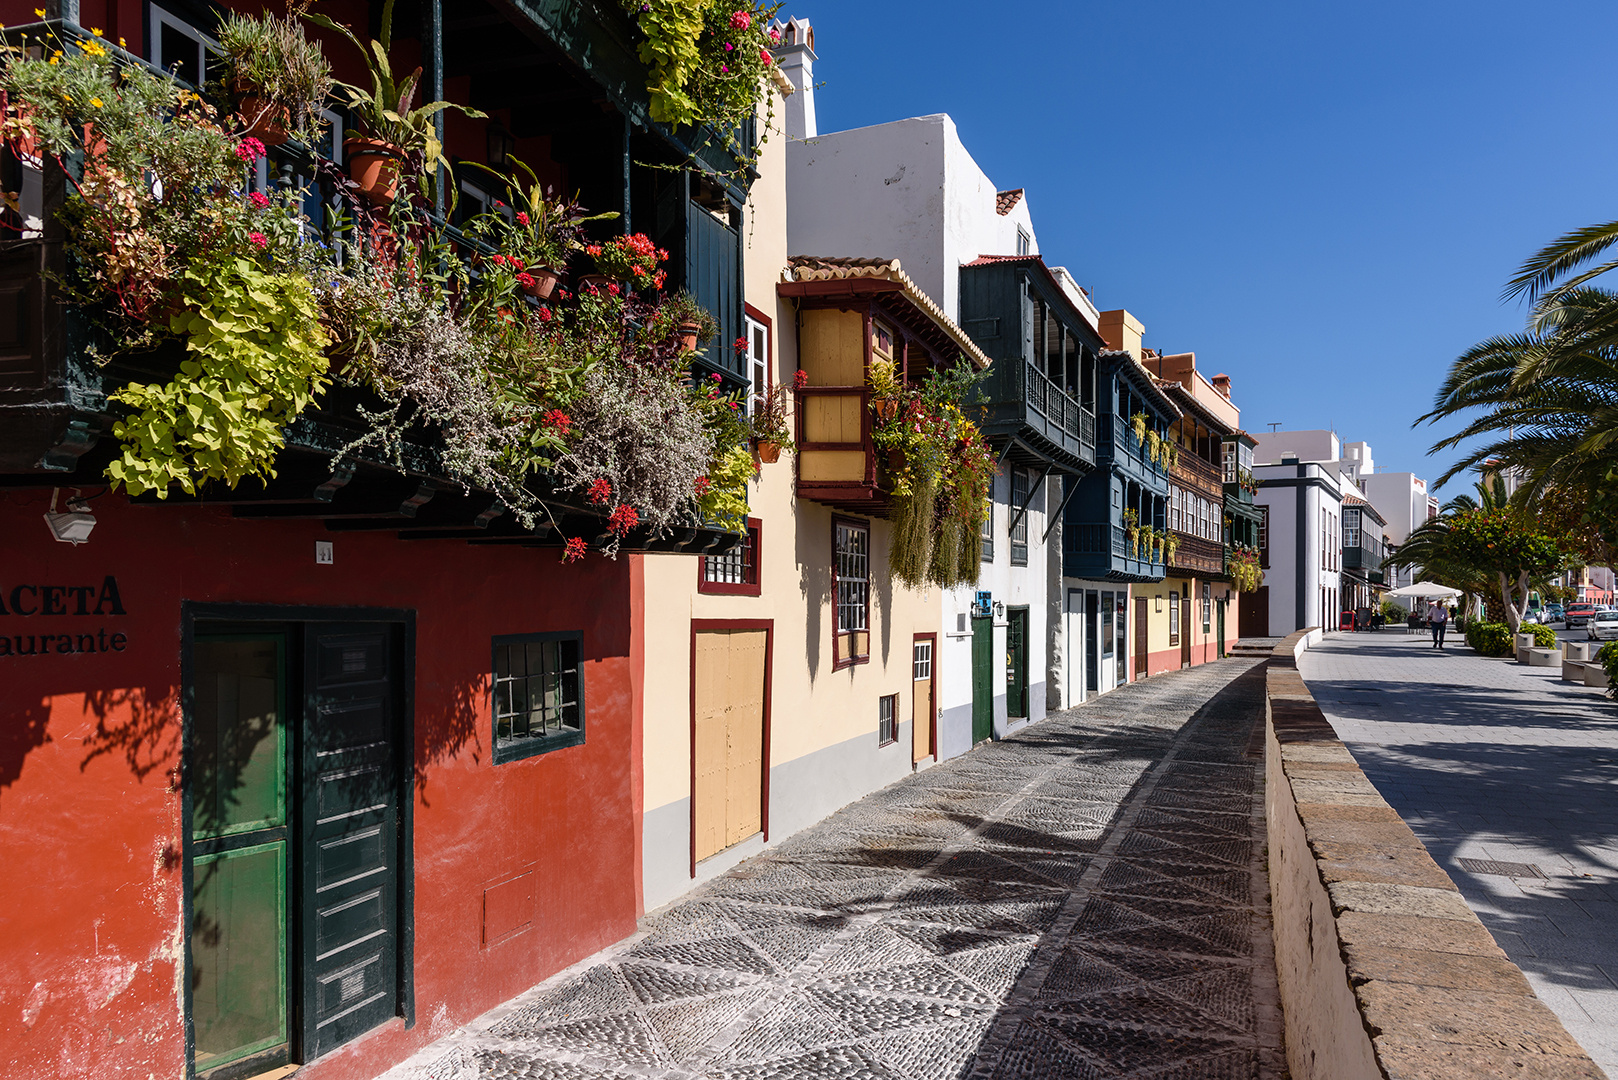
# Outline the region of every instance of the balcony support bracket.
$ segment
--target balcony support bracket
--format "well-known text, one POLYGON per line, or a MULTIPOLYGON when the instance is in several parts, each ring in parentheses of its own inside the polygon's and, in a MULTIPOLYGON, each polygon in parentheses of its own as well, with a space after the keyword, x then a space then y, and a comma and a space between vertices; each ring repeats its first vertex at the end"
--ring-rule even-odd
POLYGON ((1042 544, 1047 541, 1051 533, 1058 523, 1062 521, 1065 508, 1077 493, 1079 486, 1077 478, 1069 477, 1064 495, 1056 511, 1051 515, 1041 539, 1042 544))
POLYGON ((1015 530, 1026 514, 1031 503, 1041 490, 1046 479, 1052 471, 1053 465, 1047 464, 1036 482, 1031 488, 1022 506, 1017 508, 1008 529, 1008 535, 1015 530))

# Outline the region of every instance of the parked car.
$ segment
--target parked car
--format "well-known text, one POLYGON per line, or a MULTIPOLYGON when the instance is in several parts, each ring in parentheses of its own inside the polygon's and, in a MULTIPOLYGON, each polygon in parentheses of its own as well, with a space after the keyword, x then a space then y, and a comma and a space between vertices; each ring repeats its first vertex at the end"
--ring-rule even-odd
POLYGON ((1547 624, 1564 621, 1565 616, 1563 605, 1554 603, 1545 605, 1544 609, 1545 617, 1545 621, 1547 624))
POLYGON ((1585 625, 1597 609, 1593 603, 1575 603, 1565 607, 1565 620, 1567 628, 1571 629, 1576 627, 1585 625))
POLYGON ((1607 641, 1618 640, 1618 610, 1597 611, 1587 622, 1587 639, 1592 640, 1607 641))

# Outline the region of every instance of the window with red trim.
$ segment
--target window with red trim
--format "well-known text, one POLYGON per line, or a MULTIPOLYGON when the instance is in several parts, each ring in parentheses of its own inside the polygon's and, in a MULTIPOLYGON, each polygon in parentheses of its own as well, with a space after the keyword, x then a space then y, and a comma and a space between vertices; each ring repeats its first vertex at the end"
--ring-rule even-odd
POLYGON ((832 551, 834 626, 834 669, 869 661, 869 638, 870 531, 868 522, 835 516, 832 525, 832 551))
POLYGON ((761 545, 761 520, 749 517, 747 521, 747 536, 745 541, 725 554, 704 556, 699 562, 698 593, 761 596, 760 569, 761 545))

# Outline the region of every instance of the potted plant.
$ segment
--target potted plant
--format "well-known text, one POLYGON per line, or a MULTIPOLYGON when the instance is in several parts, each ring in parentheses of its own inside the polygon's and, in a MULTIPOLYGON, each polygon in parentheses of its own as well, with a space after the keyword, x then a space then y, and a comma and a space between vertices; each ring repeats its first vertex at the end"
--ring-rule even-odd
POLYGON ((1169 533, 1165 536, 1164 543, 1165 562, 1169 563, 1173 563, 1177 555, 1177 552, 1180 545, 1180 539, 1176 534, 1169 533))
POLYGON ((1137 444, 1144 442, 1146 436, 1147 416, 1143 411, 1134 414, 1130 417, 1137 444))
POLYGON ((1128 544, 1133 549, 1136 543, 1139 529, 1138 511, 1132 508, 1127 508, 1122 511, 1122 521, 1128 544))
POLYGON ((1171 444, 1168 451, 1167 467, 1171 470, 1177 468, 1180 454, 1180 449, 1178 444, 1171 444))
POLYGON ((686 353, 696 353, 700 342, 711 340, 719 331, 718 321, 687 291, 682 290, 662 302, 661 312, 679 337, 682 351, 686 353))
POLYGON ((217 34, 223 58, 223 86, 232 98, 246 136, 256 137, 267 146, 281 145, 294 136, 311 143, 324 127, 323 109, 333 88, 332 70, 319 44, 308 39, 301 24, 309 0, 293 5, 284 17, 267 12, 260 16, 225 11, 217 34))
POLYGON ((469 107, 442 101, 431 102, 412 109, 423 71, 419 66, 401 81, 396 81, 389 57, 394 0, 385 0, 381 15, 380 38, 365 45, 351 30, 319 12, 304 16, 320 27, 340 33, 364 56, 373 83, 370 90, 339 82, 333 84, 347 96, 346 103, 358 126, 345 132, 344 155, 350 167, 350 176, 369 200, 378 205, 390 204, 396 194, 401 167, 408 158, 419 154, 422 174, 435 176, 439 165, 449 168, 435 130, 434 116, 451 107, 472 118, 485 118, 486 114, 469 107))
POLYGON ((584 249, 594 262, 600 276, 591 281, 592 275, 582 279, 581 284, 595 284, 601 281, 626 281, 638 290, 662 289, 667 273, 658 265, 669 257, 668 250, 659 248, 643 233, 616 236, 604 243, 587 245, 584 249))
POLYGON ((788 397, 791 391, 788 386, 777 386, 774 390, 762 397, 756 405, 751 421, 752 435, 758 460, 762 463, 773 463, 778 460, 782 449, 793 449, 791 422, 791 411, 788 404, 788 397))
POLYGON ((892 419, 897 413, 899 405, 900 387, 894 362, 888 359, 874 358, 870 362, 867 379, 871 395, 871 406, 876 415, 883 419, 892 419))
POLYGON ((572 252, 585 249, 581 239, 586 223, 617 218, 615 210, 586 216, 576 198, 570 200, 546 191, 531 168, 514 157, 507 157, 517 175, 508 176, 478 162, 469 163, 507 185, 511 198, 510 215, 494 211, 479 215, 466 225, 466 232, 485 239, 509 259, 513 260, 528 280, 520 281, 522 292, 541 300, 550 299, 572 252))

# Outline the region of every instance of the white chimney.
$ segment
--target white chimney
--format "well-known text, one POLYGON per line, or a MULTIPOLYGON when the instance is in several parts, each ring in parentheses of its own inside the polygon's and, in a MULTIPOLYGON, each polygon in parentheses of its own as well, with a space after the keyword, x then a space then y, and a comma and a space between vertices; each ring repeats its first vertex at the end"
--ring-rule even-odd
POLYGON ((813 138, 818 134, 814 100, 813 62, 816 58, 814 50, 814 32, 807 19, 791 18, 784 23, 777 21, 771 26, 781 34, 781 43, 773 48, 779 70, 795 89, 785 100, 785 133, 789 139, 801 140, 813 138))

